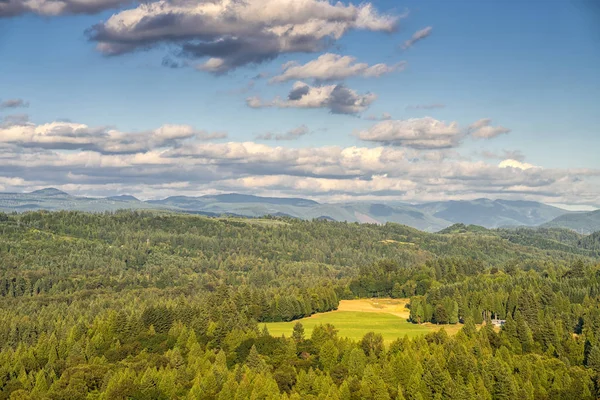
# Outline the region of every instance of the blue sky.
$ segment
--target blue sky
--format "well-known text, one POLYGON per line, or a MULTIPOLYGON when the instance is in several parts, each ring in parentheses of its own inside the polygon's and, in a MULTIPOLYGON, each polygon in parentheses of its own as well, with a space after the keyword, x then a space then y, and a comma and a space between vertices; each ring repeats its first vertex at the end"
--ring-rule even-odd
MULTIPOLYGON (((409 201, 425 201, 435 198, 526 198, 554 203, 596 206, 600 203, 598 182, 600 127, 600 29, 595 22, 600 16, 600 9, 591 1, 386 1, 371 1, 379 16, 399 17, 395 28, 360 29, 351 24, 339 38, 327 37, 308 53, 278 50, 259 63, 243 63, 218 74, 197 69, 211 57, 180 57, 182 42, 160 38, 119 55, 107 56, 97 49, 97 43, 106 43, 111 49, 131 41, 132 32, 114 31, 107 42, 97 24, 110 31, 109 19, 118 17, 123 10, 137 8, 136 4, 80 15, 67 0, 58 12, 35 8, 20 0, 7 3, 20 11, 0 17, 0 101, 23 99, 29 107, 3 107, 0 116, 27 114, 28 122, 20 122, 23 132, 33 132, 43 124, 66 121, 83 125, 69 137, 99 135, 93 144, 77 139, 78 144, 48 145, 48 133, 43 129, 4 141, 6 166, 0 168, 4 190, 27 190, 52 184, 86 195, 133 191, 144 198, 176 193, 199 194, 214 191, 241 191, 333 199, 370 198, 384 191, 387 196, 409 201), (302 66, 326 53, 355 57, 355 63, 395 65, 406 61, 405 67, 376 77, 353 76, 321 80, 316 76, 279 83, 268 82, 291 60, 302 66), (364 159, 356 166, 343 159, 314 160, 315 168, 284 155, 287 165, 234 158, 249 168, 230 168, 217 162, 231 147, 244 142, 264 146, 259 152, 289 152, 295 149, 359 148, 364 159), (165 124, 193 127, 197 131, 222 133, 208 141, 184 135, 169 143, 159 141, 134 153, 102 150, 97 144, 110 128, 127 135, 128 142, 165 124), (377 95, 366 104, 339 111, 331 102, 317 106, 277 102, 276 98, 286 99, 295 81, 302 81, 312 89, 305 100, 322 87, 342 85, 353 92, 348 96, 377 95), (144 177, 133 187, 127 177, 141 164, 132 164, 130 159, 160 152, 174 152, 172 168, 184 165, 189 174, 203 178, 187 180, 154 160, 149 167, 158 177, 144 177), (379 149, 414 164, 389 167, 368 165, 368 149, 379 149), (363 189, 344 181, 374 181, 373 177, 386 176, 398 194, 367 185, 363 189), (469 125, 488 118, 487 126, 507 129, 488 138, 468 130, 469 125), (309 132, 285 141, 256 139, 263 134, 281 135, 303 126, 309 132), (181 155, 181 149, 196 147, 204 156, 202 163, 188 164, 191 154, 181 155), (414 33, 429 27, 431 33, 405 50, 401 47, 414 33), (48 165, 28 166, 26 161, 38 154, 48 158, 48 165), (49 175, 35 179, 35 168, 55 169, 56 179, 49 175), (430 134, 452 138, 448 145, 432 144, 430 134), (167 68, 161 64, 166 55, 182 68, 167 68), (497 179, 498 184, 482 190, 478 182, 497 179), (411 135, 422 135, 429 145, 406 139, 411 135), (389 114, 390 121, 374 121, 368 117, 389 114), (439 121, 448 131, 427 131, 439 121), (498 167, 502 161, 515 159, 508 170, 498 167), (57 168, 58 159, 77 156, 79 161, 65 161, 57 168), (248 106, 251 96, 261 100, 259 107, 248 106), (441 168, 453 169, 446 176, 434 175, 441 168), (81 157, 93 158, 94 163, 81 164, 81 157), (127 167, 115 169, 116 158, 127 167), (285 176, 293 177, 296 183, 287 185, 285 176), (481 176, 471 176, 472 170, 484 171, 481 176), (454 121, 459 128, 448 128, 454 121)), ((248 0, 286 9, 287 1, 248 0)), ((14 124, 5 123, 3 136, 17 135, 14 124)), ((198 32, 192 40, 206 40, 198 32)), ((257 34, 255 41, 268 40, 257 34)), ((246 23, 240 13, 239 25, 246 23)))

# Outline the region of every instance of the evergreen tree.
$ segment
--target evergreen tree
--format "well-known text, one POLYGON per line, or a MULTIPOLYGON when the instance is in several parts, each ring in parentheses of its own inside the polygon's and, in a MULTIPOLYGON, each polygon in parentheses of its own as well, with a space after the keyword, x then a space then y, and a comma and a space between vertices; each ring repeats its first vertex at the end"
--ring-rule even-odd
POLYGON ((319 354, 319 359, 324 370, 329 372, 337 364, 339 352, 334 342, 330 338, 321 348, 319 354))
POLYGON ((298 322, 296 322, 293 328, 292 338, 297 342, 301 342, 304 341, 304 336, 305 332, 302 323, 298 322))

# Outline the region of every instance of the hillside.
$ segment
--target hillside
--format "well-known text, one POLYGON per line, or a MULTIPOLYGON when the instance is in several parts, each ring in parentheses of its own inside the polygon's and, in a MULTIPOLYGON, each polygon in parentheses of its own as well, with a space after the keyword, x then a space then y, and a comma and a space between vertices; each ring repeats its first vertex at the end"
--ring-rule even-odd
POLYGON ((589 234, 593 232, 600 231, 600 210, 594 210, 596 211, 586 212, 571 213, 559 216, 550 221, 543 224, 544 227, 559 227, 571 229, 584 234, 589 234))
POLYGON ((459 222, 438 232, 443 235, 480 236, 496 236, 512 243, 539 248, 539 249, 556 250, 593 257, 600 257, 600 231, 590 235, 583 235, 566 228, 557 228, 529 227, 488 229, 477 225, 465 225, 459 222))
POLYGON ((599 259, 579 254, 572 246, 573 240, 592 240, 550 229, 539 234, 565 245, 564 249, 548 248, 545 242, 518 243, 501 236, 511 230, 492 230, 471 226, 454 226, 444 234, 428 233, 394 223, 379 225, 285 218, 213 218, 179 213, 146 211, 106 213, 59 212, 0 213, 0 399, 135 399, 248 398, 282 400, 312 398, 341 399, 450 398, 432 388, 466 388, 458 398, 476 399, 474 385, 459 385, 466 377, 477 384, 481 399, 516 398, 516 393, 556 393, 551 398, 593 400, 595 365, 582 359, 587 347, 591 358, 600 354, 597 337, 600 273, 599 259), (561 386, 551 379, 522 379, 523 370, 550 377, 563 376, 567 383, 561 386), (496 396, 500 379, 513 389, 505 396, 496 396), (488 318, 506 320, 505 329, 492 328, 488 318), (370 315, 359 301, 346 299, 370 299, 370 315), (417 380, 433 384, 410 385, 417 380), (350 387, 361 394, 352 398, 350 387), (379 389, 384 396, 369 395, 379 389))

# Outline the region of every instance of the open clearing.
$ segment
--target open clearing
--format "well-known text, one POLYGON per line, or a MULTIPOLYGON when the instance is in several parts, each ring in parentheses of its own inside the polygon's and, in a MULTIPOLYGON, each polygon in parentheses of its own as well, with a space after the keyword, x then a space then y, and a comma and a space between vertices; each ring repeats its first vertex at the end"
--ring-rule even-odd
MULTIPOLYGON (((407 321, 410 311, 405 307, 409 299, 361 299, 359 300, 341 300, 338 310, 325 313, 316 314, 310 317, 298 320, 303 324, 306 338, 310 336, 315 326, 328 323, 334 325, 339 331, 338 335, 354 340, 360 340, 368 332, 381 333, 387 345, 399 337, 413 337, 428 333, 439 329, 443 326, 449 334, 454 334, 463 326, 459 324, 455 325, 412 324, 407 321)), ((289 322, 265 323, 271 335, 276 336, 284 335, 288 338, 292 333, 293 327, 298 321, 289 322)))

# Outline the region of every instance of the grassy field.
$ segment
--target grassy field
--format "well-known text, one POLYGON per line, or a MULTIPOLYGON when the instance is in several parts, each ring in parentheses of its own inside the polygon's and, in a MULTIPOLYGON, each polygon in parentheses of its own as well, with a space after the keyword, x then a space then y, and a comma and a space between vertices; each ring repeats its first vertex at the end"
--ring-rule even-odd
MULTIPOLYGON (((413 337, 431 332, 442 327, 430 324, 417 325, 407 322, 409 311, 406 307, 407 300, 401 299, 362 299, 360 300, 341 300, 338 310, 314 315, 300 320, 304 327, 306 336, 310 336, 314 327, 323 324, 329 323, 335 326, 339 331, 338 335, 354 340, 360 340, 366 333, 371 332, 381 333, 387 345, 398 338, 406 335, 413 337)), ((268 323, 266 325, 271 335, 276 336, 291 336, 293 327, 297 321, 288 322, 268 323)), ((447 325, 443 326, 449 334, 456 333, 462 325, 447 325)))

